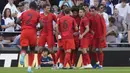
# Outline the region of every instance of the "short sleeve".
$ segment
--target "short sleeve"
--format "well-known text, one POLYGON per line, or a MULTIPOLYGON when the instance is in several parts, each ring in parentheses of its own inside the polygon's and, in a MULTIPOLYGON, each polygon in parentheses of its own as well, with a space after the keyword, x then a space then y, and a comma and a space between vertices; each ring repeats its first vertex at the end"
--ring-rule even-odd
POLYGON ((85 27, 89 25, 89 20, 87 19, 83 20, 82 22, 85 27))

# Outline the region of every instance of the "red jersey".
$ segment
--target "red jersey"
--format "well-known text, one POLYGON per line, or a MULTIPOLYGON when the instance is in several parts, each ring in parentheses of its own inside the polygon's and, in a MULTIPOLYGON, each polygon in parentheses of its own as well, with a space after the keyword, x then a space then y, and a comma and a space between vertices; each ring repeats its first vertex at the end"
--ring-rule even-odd
POLYGON ((43 12, 40 16, 40 20, 42 20, 43 24, 43 28, 40 33, 40 34, 44 35, 53 34, 53 21, 55 21, 56 23, 57 19, 56 16, 54 14, 50 13, 47 15, 46 16, 43 12))
POLYGON ((65 16, 65 15, 62 11, 57 17, 57 18, 61 18, 61 17, 65 16))
POLYGON ((77 24, 78 27, 80 24, 81 19, 78 15, 77 17, 72 16, 75 20, 77 24))
POLYGON ((94 30, 94 38, 101 38, 105 37, 106 33, 106 27, 104 18, 100 15, 98 14, 94 15, 96 16, 92 15, 90 21, 90 28, 93 32, 94 30))
POLYGON ((72 39, 73 37, 73 33, 74 29, 77 25, 75 20, 70 16, 64 16, 60 18, 57 22, 57 23, 59 26, 59 30, 61 33, 62 39, 72 39))
POLYGON ((85 16, 90 19, 91 17, 91 13, 89 12, 87 12, 85 16))
POLYGON ((20 18, 22 22, 22 26, 21 24, 22 30, 27 29, 32 29, 36 30, 36 27, 39 21, 40 15, 38 12, 32 9, 28 10, 26 12, 22 13, 21 17, 20 18))
MULTIPOLYGON (((86 29, 86 26, 89 26, 90 22, 89 24, 89 20, 86 16, 82 18, 80 24, 80 34, 83 34, 86 29)), ((90 30, 84 37, 85 38, 91 37, 92 34, 90 34, 90 30)))

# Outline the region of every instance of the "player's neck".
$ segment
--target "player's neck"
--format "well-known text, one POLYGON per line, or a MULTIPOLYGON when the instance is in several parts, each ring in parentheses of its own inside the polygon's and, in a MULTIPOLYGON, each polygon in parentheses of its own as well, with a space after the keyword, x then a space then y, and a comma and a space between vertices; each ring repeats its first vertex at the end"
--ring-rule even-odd
POLYGON ((50 13, 45 12, 44 11, 44 15, 46 16, 50 13))
POLYGON ((70 16, 70 14, 65 14, 65 16, 70 16))

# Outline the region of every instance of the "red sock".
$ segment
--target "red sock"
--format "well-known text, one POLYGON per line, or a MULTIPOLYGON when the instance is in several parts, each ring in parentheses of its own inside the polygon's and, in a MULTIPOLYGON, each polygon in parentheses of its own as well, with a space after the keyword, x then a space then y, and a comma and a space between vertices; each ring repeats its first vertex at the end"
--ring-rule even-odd
POLYGON ((60 57, 60 63, 64 64, 64 62, 65 54, 63 50, 59 51, 61 52, 60 57))
POLYGON ((75 63, 76 65, 77 55, 76 51, 73 51, 72 54, 71 60, 72 59, 71 61, 73 62, 71 62, 74 67, 75 63))
POLYGON ((86 54, 87 60, 87 64, 91 64, 91 62, 89 54, 88 53, 86 54))
POLYGON ((92 55, 95 61, 98 62, 99 61, 97 52, 93 52, 92 55))
POLYGON ((85 53, 86 54, 82 54, 83 65, 87 65, 87 54, 85 53))
POLYGON ((34 53, 32 52, 28 54, 28 60, 29 58, 28 62, 29 66, 32 66, 34 59, 34 53))
POLYGON ((37 57, 38 55, 38 67, 41 63, 41 59, 42 57, 41 54, 43 53, 38 53, 37 57))
POLYGON ((100 65, 103 65, 104 55, 104 53, 102 52, 100 53, 99 54, 99 59, 100 65))
POLYGON ((70 59, 71 53, 67 52, 65 55, 64 64, 64 66, 65 68, 68 62, 71 66, 70 61, 70 59))
POLYGON ((54 62, 55 65, 56 63, 56 57, 54 53, 51 54, 54 62))

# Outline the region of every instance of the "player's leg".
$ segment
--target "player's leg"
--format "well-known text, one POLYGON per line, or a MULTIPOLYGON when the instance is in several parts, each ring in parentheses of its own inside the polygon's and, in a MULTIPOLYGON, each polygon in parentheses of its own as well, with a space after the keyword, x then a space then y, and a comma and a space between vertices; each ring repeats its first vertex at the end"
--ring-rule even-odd
POLYGON ((89 54, 88 54, 87 50, 90 43, 89 44, 89 39, 83 38, 81 41, 81 49, 82 55, 83 67, 82 65, 81 69, 89 68, 93 68, 92 67, 89 54))
POLYGON ((20 64, 23 65, 24 65, 24 60, 28 47, 27 45, 26 47, 22 47, 20 54, 20 64))
POLYGON ((28 70, 27 70, 29 73, 32 73, 33 72, 31 68, 34 60, 34 52, 35 52, 35 48, 37 46, 37 34, 36 34, 36 31, 33 30, 30 30, 30 35, 28 36, 28 39, 29 39, 29 46, 31 47, 29 49, 30 49, 30 51, 28 55, 28 70), (31 35, 31 36, 30 36, 31 35))
POLYGON ((99 61, 100 63, 98 68, 100 69, 103 68, 104 55, 103 49, 106 48, 106 40, 102 40, 104 41, 100 41, 99 46, 99 61))
POLYGON ((20 45, 22 48, 21 47, 20 58, 20 64, 23 65, 24 65, 24 59, 26 54, 26 50, 27 50, 29 45, 29 41, 27 37, 28 35, 27 36, 26 31, 22 31, 20 38, 20 45))
MULTIPOLYGON (((56 64, 58 62, 58 58, 60 60, 59 63, 59 68, 63 68, 64 58, 64 50, 62 49, 58 49, 57 53, 56 54, 56 64)), ((61 48, 61 47, 60 46, 60 48, 61 48)))
POLYGON ((32 73, 32 69, 31 69, 34 59, 35 47, 36 46, 32 47, 34 46, 30 46, 30 52, 28 54, 28 70, 26 70, 30 73, 32 73))
POLYGON ((63 69, 66 69, 66 67, 67 64, 68 62, 71 68, 71 63, 70 59, 71 55, 71 49, 67 49, 69 50, 65 50, 65 54, 64 65, 63 69))
POLYGON ((64 65, 64 68, 66 68, 66 66, 67 62, 70 66, 70 69, 73 69, 71 62, 71 61, 70 57, 71 59, 71 53, 73 49, 74 51, 75 47, 74 39, 65 39, 61 42, 63 43, 63 48, 65 51, 64 65))
POLYGON ((53 49, 54 45, 54 36, 53 35, 49 35, 47 38, 47 40, 48 48, 50 52, 53 59, 54 64, 52 69, 57 69, 56 61, 56 57, 55 53, 53 49))
POLYGON ((76 49, 74 50, 72 50, 71 60, 72 58, 71 62, 72 60, 72 66, 75 67, 76 67, 77 55, 78 57, 77 53, 78 55, 79 44, 79 40, 77 39, 76 38, 75 43, 76 49))
POLYGON ((46 40, 46 36, 43 36, 41 35, 38 42, 38 56, 37 54, 38 62, 38 67, 36 67, 36 69, 40 69, 41 68, 40 64, 41 66, 41 60, 42 56, 41 56, 44 45, 45 47, 46 40))

